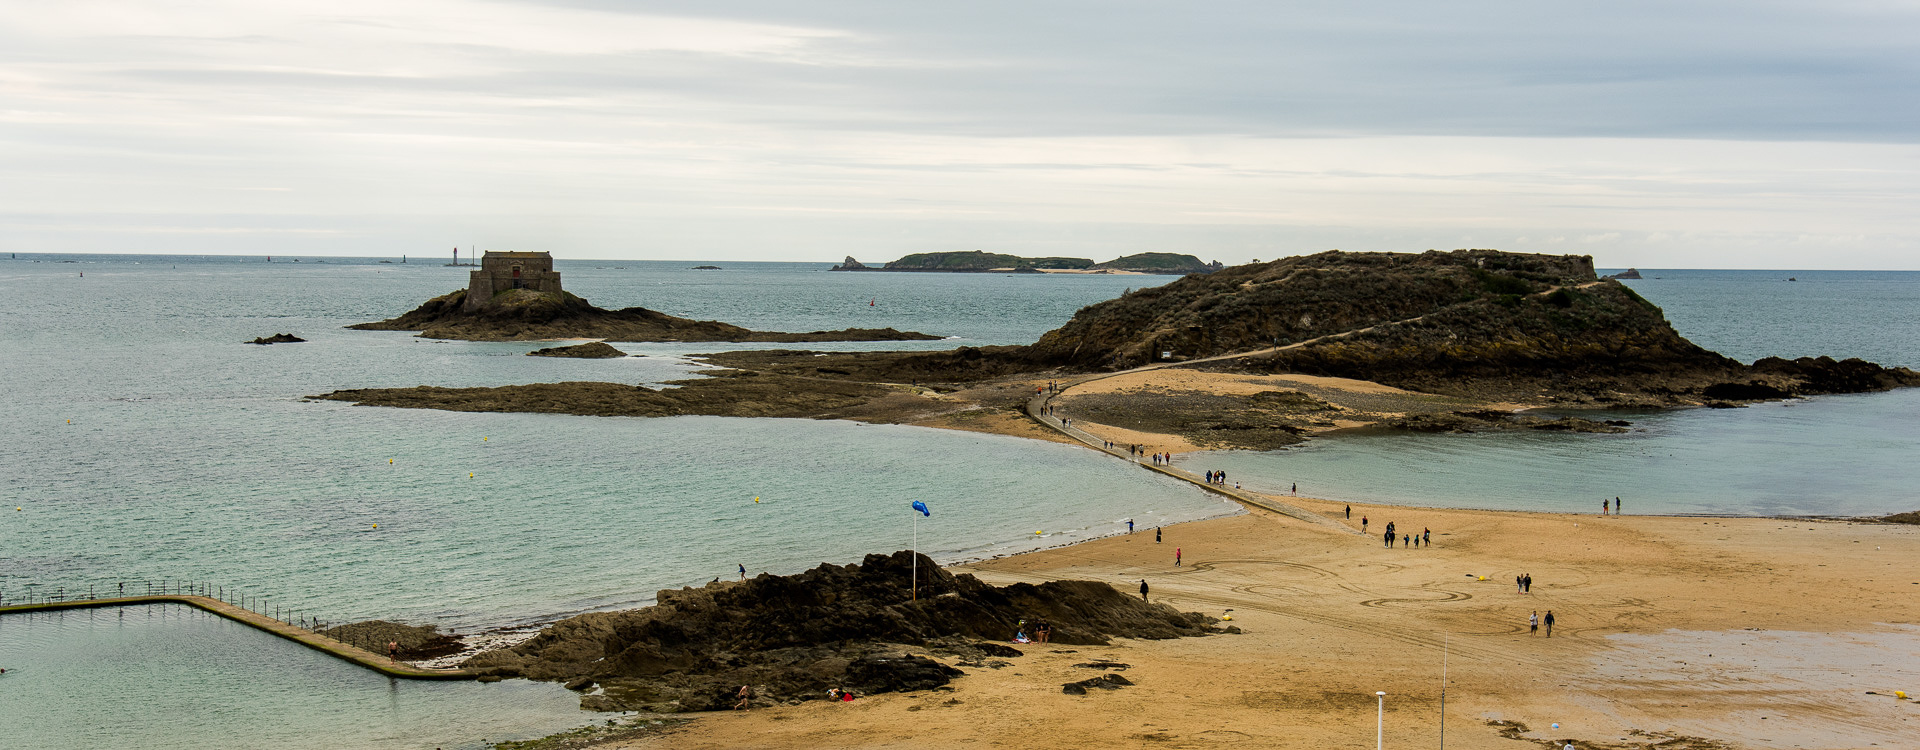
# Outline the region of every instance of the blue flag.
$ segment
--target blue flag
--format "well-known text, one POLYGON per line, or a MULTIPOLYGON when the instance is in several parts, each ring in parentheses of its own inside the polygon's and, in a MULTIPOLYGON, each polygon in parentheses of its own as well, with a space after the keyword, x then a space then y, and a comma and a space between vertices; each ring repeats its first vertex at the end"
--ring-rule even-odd
POLYGON ((930 516, 930 511, 927 505, 922 501, 917 500, 912 502, 912 508, 917 511, 921 512, 925 516, 930 516))

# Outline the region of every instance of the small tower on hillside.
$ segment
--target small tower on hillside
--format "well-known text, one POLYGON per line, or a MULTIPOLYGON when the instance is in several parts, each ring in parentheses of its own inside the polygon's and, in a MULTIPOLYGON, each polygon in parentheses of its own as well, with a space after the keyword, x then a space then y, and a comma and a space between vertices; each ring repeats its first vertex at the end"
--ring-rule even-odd
POLYGON ((470 284, 463 310, 473 311, 488 305, 496 294, 515 289, 525 289, 537 292, 558 294, 562 292, 560 274, 552 270, 552 258, 548 252, 500 252, 488 251, 483 256, 479 269, 470 273, 470 284))

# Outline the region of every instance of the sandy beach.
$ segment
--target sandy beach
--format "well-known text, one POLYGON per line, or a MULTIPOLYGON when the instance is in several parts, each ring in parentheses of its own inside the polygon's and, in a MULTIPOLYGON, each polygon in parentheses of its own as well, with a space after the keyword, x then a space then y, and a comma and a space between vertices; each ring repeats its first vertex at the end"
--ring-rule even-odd
MULTIPOLYGON (((636 748, 829 747, 859 748, 1070 747, 1365 747, 1375 739, 1376 691, 1386 691, 1385 746, 1440 747, 1442 672, 1446 670, 1445 743, 1459 748, 1639 748, 1909 748, 1920 735, 1920 705, 1891 695, 1920 685, 1920 527, 1835 521, 1599 515, 1595 514, 1571 515, 1353 505, 1351 526, 1370 520, 1365 538, 1264 511, 1170 527, 1157 545, 1151 530, 969 565, 964 569, 994 583, 1065 578, 1103 580, 1132 593, 1145 578, 1155 600, 1210 614, 1230 613, 1243 634, 1163 641, 1120 641, 1106 647, 1027 645, 1009 667, 971 669, 947 691, 879 695, 848 703, 817 702, 706 717, 657 736, 607 746, 636 748), (1133 686, 1081 696, 1062 694, 1061 686, 1102 672, 1074 665, 1097 660, 1121 661, 1133 686), (1432 547, 1384 549, 1376 532, 1389 520, 1402 530, 1432 529, 1432 547), (1551 636, 1528 633, 1528 613, 1552 611, 1558 620, 1551 636), (1517 592, 1514 577, 1532 574, 1532 592, 1517 592)), ((1303 498, 1276 498, 1344 521, 1344 506, 1303 498)))

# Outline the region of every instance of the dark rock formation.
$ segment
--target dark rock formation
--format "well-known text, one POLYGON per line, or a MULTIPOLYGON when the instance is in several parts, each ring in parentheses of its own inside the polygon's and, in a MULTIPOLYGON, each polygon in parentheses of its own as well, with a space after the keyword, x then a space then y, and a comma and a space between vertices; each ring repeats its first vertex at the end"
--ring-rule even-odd
POLYGON ((1064 684, 1062 692, 1069 695, 1086 695, 1089 688, 1095 689, 1114 690, 1124 686, 1130 686, 1134 684, 1121 675, 1113 674, 1107 674, 1095 678, 1064 684))
POLYGON ((864 271, 879 270, 872 267, 864 265, 851 256, 847 256, 842 264, 834 266, 829 269, 831 271, 864 271))
POLYGON ((1644 277, 1634 268, 1630 268, 1623 272, 1602 277, 1603 279, 1614 280, 1638 280, 1644 277))
POLYGON ((721 267, 712 265, 699 265, 692 267, 692 270, 722 270, 721 267))
POLYGON ((1126 256, 1092 266, 1090 270, 1109 270, 1156 274, 1177 274, 1210 273, 1223 267, 1217 262, 1207 263, 1192 255, 1171 253, 1149 252, 1126 256))
POLYGON ((762 374, 742 371, 707 372, 708 377, 669 383, 680 387, 656 390, 641 386, 599 382, 568 382, 497 387, 451 388, 424 386, 409 388, 343 390, 311 397, 315 399, 349 401, 364 405, 476 412, 514 412, 559 413, 593 416, 633 416, 646 417, 694 415, 785 418, 837 416, 835 410, 856 406, 890 393, 885 387, 866 383, 762 374))
POLYGON ((1508 411, 1485 409, 1411 415, 1383 422, 1382 426, 1394 429, 1435 433, 1466 433, 1520 429, 1546 431, 1590 433, 1626 433, 1631 423, 1621 420, 1596 421, 1577 417, 1548 418, 1530 415, 1517 415, 1508 411))
POLYGON ((1011 638, 1020 619, 1046 618, 1053 626, 1054 643, 1101 645, 1114 637, 1161 639, 1218 632, 1211 617, 1140 601, 1098 581, 1061 581, 993 587, 967 575, 954 576, 919 556, 919 600, 908 600, 914 554, 903 551, 888 555, 868 555, 860 565, 824 565, 795 576, 772 576, 660 592, 655 607, 581 615, 555 623, 533 639, 512 648, 480 654, 465 664, 487 674, 564 682, 591 677, 607 689, 590 701, 597 710, 697 711, 729 706, 739 686, 751 684, 765 700, 788 702, 819 698, 830 686, 870 693, 936 687, 957 674, 955 670, 924 657, 904 655, 896 645, 1011 638))
POLYGON ((527 356, 553 357, 560 358, 587 358, 592 359, 625 357, 629 355, 603 342, 591 342, 584 344, 544 348, 528 352, 527 356))
POLYGON ((287 333, 281 333, 266 337, 260 337, 244 343, 263 345, 269 345, 279 343, 299 343, 306 342, 306 340, 287 333))
POLYGON ((882 270, 893 271, 974 272, 1052 269, 1087 269, 1095 264, 1091 259, 1049 257, 1031 258, 979 251, 911 253, 897 260, 886 264, 882 270))
POLYGON ((412 626, 380 620, 368 620, 317 630, 320 635, 382 655, 387 653, 387 643, 397 643, 399 647, 399 659, 411 661, 435 658, 459 653, 466 647, 458 638, 439 632, 435 626, 412 626))
POLYGON ((603 310, 572 294, 515 289, 496 293, 487 305, 471 310, 466 310, 466 289, 438 297, 395 319, 347 326, 357 330, 420 331, 423 338, 487 341, 530 340, 565 338, 596 338, 614 341, 657 342, 665 341, 698 342, 716 341, 797 343, 804 342, 937 340, 937 336, 891 329, 850 329, 804 333, 758 332, 716 321, 696 321, 638 307, 603 310))
POLYGON ((1920 511, 1909 512, 1896 514, 1886 516, 1879 519, 1884 522, 1888 523, 1920 525, 1920 511))

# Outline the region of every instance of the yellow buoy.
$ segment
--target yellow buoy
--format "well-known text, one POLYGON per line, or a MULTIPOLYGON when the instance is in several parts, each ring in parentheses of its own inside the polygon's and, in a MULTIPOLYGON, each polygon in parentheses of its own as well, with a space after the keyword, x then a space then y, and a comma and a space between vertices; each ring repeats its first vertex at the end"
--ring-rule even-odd
POLYGON ((483 437, 483 442, 489 441, 488 440, 488 438, 484 436, 483 437))
POLYGON ((1038 530, 1036 530, 1035 534, 1038 535, 1042 535, 1043 533, 1042 531, 1038 530))
POLYGON ((759 496, 755 496, 753 500, 756 504, 760 503, 762 501, 761 500, 759 496))
POLYGON ((390 458, 389 461, 390 465, 394 463, 394 460, 390 458))
POLYGON ((374 524, 372 524, 372 528, 378 528, 378 524, 376 523, 374 524))
POLYGON ((1898 698, 1905 699, 1909 696, 1903 691, 1895 691, 1894 695, 1898 698))
POLYGON ((1221 619, 1224 621, 1230 621, 1233 619, 1231 615, 1223 615, 1221 619))
POLYGON ((66 419, 66 424, 71 424, 71 420, 69 418, 67 421, 66 419))
POLYGON ((471 471, 469 474, 469 478, 473 478, 474 475, 471 471))
POLYGON ((16 511, 21 511, 24 509, 21 507, 16 506, 16 511))

